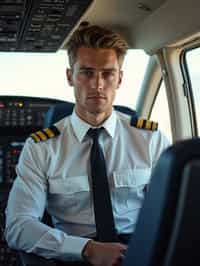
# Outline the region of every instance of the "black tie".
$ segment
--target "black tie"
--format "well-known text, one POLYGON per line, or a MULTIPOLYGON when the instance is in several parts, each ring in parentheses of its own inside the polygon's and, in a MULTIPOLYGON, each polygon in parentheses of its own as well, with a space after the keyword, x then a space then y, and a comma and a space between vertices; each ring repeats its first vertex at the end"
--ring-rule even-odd
POLYGON ((117 236, 115 228, 113 215, 111 202, 110 195, 109 187, 106 170, 106 166, 104 157, 103 152, 99 144, 98 139, 100 132, 103 128, 98 128, 94 129, 89 129, 88 134, 93 140, 93 144, 90 157, 91 166, 92 184, 93 192, 94 210, 97 235, 97 239, 102 242, 117 242, 117 236))

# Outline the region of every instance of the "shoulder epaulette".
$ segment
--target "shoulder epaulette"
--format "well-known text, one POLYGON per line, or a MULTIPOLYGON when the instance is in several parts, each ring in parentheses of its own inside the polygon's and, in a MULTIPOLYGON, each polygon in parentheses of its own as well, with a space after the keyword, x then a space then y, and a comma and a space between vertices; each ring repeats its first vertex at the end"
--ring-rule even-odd
POLYGON ((150 130, 154 131, 158 129, 158 123, 156 122, 141 118, 134 118, 136 119, 132 119, 131 122, 131 126, 133 126, 137 128, 142 129, 150 130))
POLYGON ((51 127, 43 129, 31 134, 30 136, 34 141, 35 142, 37 143, 41 141, 45 141, 51 138, 53 138, 59 135, 60 133, 56 126, 51 126, 51 127))

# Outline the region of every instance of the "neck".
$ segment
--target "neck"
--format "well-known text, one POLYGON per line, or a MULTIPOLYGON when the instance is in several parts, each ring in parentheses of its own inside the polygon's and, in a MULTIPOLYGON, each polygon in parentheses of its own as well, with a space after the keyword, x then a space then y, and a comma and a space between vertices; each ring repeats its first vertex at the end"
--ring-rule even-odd
POLYGON ((90 112, 84 113, 84 115, 77 109, 79 108, 75 108, 76 114, 84 121, 93 126, 97 127, 103 123, 111 114, 112 113, 112 109, 111 108, 111 112, 107 113, 108 112, 96 113, 88 113, 90 112))

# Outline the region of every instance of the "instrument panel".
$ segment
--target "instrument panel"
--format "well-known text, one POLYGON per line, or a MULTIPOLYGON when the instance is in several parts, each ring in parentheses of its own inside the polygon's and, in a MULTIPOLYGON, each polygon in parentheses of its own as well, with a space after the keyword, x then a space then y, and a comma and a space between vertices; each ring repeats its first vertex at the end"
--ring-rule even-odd
MULTIPOLYGON (((42 127, 43 125, 44 118, 45 114, 49 107, 53 104, 55 104, 55 101, 50 99, 44 99, 28 97, 27 98, 23 97, 24 98, 17 97, 13 98, 9 96, 10 97, 0 97, 0 127, 18 127, 42 127)), ((1 131, 0 134, 1 136, 1 131)))
POLYGON ((44 127, 45 114, 50 107, 63 101, 44 98, 25 97, 13 96, 0 96, 0 266, 17 266, 17 255, 14 250, 9 249, 4 238, 5 216, 5 208, 6 208, 9 191, 16 176, 15 168, 26 139, 30 134, 44 127))
POLYGON ((91 4, 93 0, 36 0, 38 1, 30 0, 0 0, 0 51, 11 51, 48 52, 55 52, 60 48, 67 37, 91 4))

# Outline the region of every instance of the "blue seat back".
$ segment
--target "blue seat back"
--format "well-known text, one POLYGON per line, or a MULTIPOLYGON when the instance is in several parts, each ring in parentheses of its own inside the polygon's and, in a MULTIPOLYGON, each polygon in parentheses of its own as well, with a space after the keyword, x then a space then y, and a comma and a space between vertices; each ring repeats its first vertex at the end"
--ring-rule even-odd
POLYGON ((135 231, 129 244, 128 252, 124 261, 123 266, 176 266, 178 265, 185 266, 193 265, 193 262, 200 261, 199 243, 200 235, 200 210, 199 212, 200 201, 200 138, 182 141, 173 145, 163 152, 153 172, 150 186, 145 198, 144 203, 139 216, 135 231))

